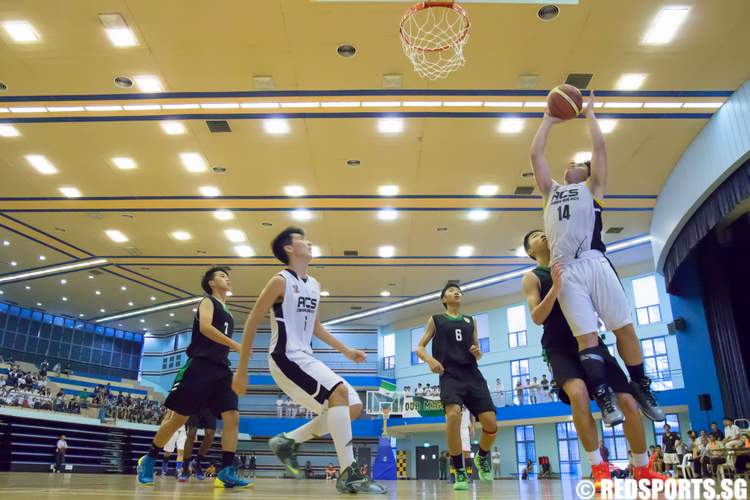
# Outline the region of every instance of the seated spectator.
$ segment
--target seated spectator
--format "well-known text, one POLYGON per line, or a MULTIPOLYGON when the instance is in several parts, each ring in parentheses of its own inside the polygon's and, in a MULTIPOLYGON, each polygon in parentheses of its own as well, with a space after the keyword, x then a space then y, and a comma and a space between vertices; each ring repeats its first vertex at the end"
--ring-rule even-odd
MULTIPOLYGON (((750 462, 750 455, 744 454, 741 455, 737 454, 735 461, 735 469, 737 474, 742 474, 748 471, 748 465, 750 462)), ((750 449, 750 433, 745 432, 741 434, 740 438, 742 439, 743 443, 743 448, 750 449)))
POLYGON ((311 463, 309 460, 306 462, 305 469, 305 478, 308 479, 313 479, 314 474, 312 468, 311 463))
POLYGON ((723 421, 724 425, 724 436, 723 442, 726 448, 740 448, 744 446, 744 443, 740 436, 740 430, 738 426, 733 423, 733 419, 729 417, 724 417, 723 421))
POLYGON ((528 460, 527 463, 522 472, 521 477, 522 480, 527 480, 529 479, 529 475, 533 473, 533 464, 532 460, 528 460))
POLYGON ((326 469, 326 480, 331 480, 336 479, 337 472, 335 468, 332 463, 329 463, 326 469))
POLYGON ((709 442, 701 462, 702 466, 702 477, 710 477, 716 473, 716 467, 726 461, 726 458, 718 455, 721 450, 725 449, 723 442, 717 438, 715 434, 711 433, 709 436, 709 442))
POLYGON ((54 365, 53 370, 58 377, 60 376, 61 370, 61 365, 59 362, 54 365))
POLYGON ((723 432, 719 429, 717 424, 715 423, 717 422, 711 422, 710 427, 709 434, 711 434, 715 435, 717 440, 722 441, 723 441, 724 437, 724 436, 723 432))

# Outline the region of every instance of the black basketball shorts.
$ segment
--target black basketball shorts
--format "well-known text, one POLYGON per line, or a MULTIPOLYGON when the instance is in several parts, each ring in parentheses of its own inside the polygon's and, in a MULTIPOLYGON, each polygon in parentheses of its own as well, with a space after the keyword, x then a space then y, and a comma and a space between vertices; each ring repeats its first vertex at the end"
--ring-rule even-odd
POLYGON ((204 358, 189 358, 185 365, 178 372, 172 387, 164 403, 167 408, 181 415, 186 416, 199 415, 203 410, 207 410, 213 415, 220 418, 222 412, 238 410, 238 397, 231 387, 233 375, 229 367, 204 358))

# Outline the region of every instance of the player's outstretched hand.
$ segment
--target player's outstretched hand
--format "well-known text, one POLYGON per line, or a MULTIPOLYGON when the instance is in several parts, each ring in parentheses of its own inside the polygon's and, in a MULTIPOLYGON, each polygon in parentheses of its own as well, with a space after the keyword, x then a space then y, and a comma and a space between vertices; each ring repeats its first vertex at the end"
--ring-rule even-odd
POLYGON ((363 363, 366 359, 366 353, 360 350, 354 349, 348 349, 344 354, 348 359, 357 363, 363 363))
POLYGON ((591 90, 588 97, 587 102, 585 109, 585 114, 588 118, 589 117, 593 116, 594 105, 595 99, 595 95, 593 90, 591 90))
POLYGON ((436 360, 432 360, 429 364, 430 368, 432 372, 437 374, 442 375, 444 371, 444 367, 443 366, 440 362, 436 360))
POLYGON ((556 263, 552 265, 552 277, 553 285, 557 287, 558 291, 562 287, 564 279, 563 277, 564 273, 564 264, 560 262, 556 262, 556 263))
POLYGON ((482 353, 479 347, 475 345, 472 345, 469 350, 474 356, 477 360, 481 359, 482 355, 482 353))
POLYGON ((551 115, 547 112, 546 111, 543 119, 553 125, 561 123, 565 120, 555 117, 551 115))
POLYGON ((247 375, 241 377, 239 371, 233 376, 232 385, 232 389, 238 396, 242 396, 246 393, 247 381, 247 375))

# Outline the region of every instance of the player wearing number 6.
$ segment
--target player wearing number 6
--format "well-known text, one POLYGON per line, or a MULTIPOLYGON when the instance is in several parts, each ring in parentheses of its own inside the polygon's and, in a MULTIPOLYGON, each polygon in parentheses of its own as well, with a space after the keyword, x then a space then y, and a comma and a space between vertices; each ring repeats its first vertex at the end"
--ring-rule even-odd
POLYGON ((468 481, 463 460, 461 434, 462 404, 480 421, 483 430, 479 447, 479 452, 473 460, 482 481, 493 481, 492 469, 488 454, 494 441, 497 430, 496 410, 486 381, 479 370, 477 363, 482 354, 478 342, 478 335, 474 318, 461 315, 462 293, 460 286, 448 283, 442 291, 440 296, 446 311, 442 314, 432 316, 428 321, 423 335, 416 350, 417 355, 428 364, 432 372, 439 374, 440 396, 446 416, 446 436, 452 464, 456 472, 454 490, 464 490, 468 488, 468 481), (425 349, 432 340, 432 355, 428 354, 425 349))
POLYGON ((601 409, 605 425, 612 426, 622 422, 624 418, 612 388, 607 381, 606 360, 608 356, 607 347, 599 343, 597 315, 617 338, 618 352, 626 364, 630 377, 631 392, 639 403, 642 413, 654 421, 662 421, 665 417, 650 387, 650 380, 644 373, 643 358, 632 322, 629 304, 614 268, 604 255, 606 248, 601 237, 602 224, 601 213, 606 188, 607 158, 604 139, 594 112, 594 94, 592 90, 585 110, 587 126, 592 143, 592 156, 590 161, 580 163, 572 162, 565 168, 563 185, 552 179, 544 151, 550 128, 564 120, 546 113, 531 146, 531 162, 537 185, 544 198, 544 230, 550 246, 552 269, 559 268, 563 271, 563 285, 559 291, 558 302, 577 342, 580 359, 588 382, 592 386, 595 398, 601 409))

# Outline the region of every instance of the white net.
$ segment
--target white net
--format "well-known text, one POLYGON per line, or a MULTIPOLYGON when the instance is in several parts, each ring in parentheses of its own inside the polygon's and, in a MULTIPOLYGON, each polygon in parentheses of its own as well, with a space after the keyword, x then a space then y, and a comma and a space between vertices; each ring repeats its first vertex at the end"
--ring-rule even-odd
POLYGON ((404 15, 401 22, 400 34, 403 50, 412 63, 415 71, 422 77, 432 80, 446 77, 465 63, 463 48, 468 39, 470 24, 467 14, 461 6, 452 2, 423 2, 413 6, 404 15))

